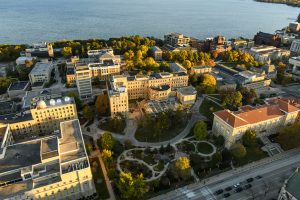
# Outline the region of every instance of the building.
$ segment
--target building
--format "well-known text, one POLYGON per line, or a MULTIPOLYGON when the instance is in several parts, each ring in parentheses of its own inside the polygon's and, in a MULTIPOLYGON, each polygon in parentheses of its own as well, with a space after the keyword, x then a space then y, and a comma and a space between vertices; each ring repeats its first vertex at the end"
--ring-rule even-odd
POLYGON ((233 40, 232 38, 231 45, 232 43, 232 48, 236 50, 241 49, 245 49, 249 48, 248 49, 253 47, 254 45, 254 41, 252 40, 247 39, 243 38, 234 38, 233 40))
POLYGON ((158 61, 162 60, 162 53, 163 53, 161 49, 157 46, 152 46, 150 49, 150 51, 155 60, 158 61))
POLYGON ((90 196, 95 192, 95 188, 89 161, 86 151, 79 122, 78 120, 65 121, 60 123, 58 134, 37 139, 33 139, 27 140, 21 143, 13 143, 13 138, 10 132, 10 125, 4 126, 0 129, 2 143, 0 153, 0 199, 4 200, 27 199, 53 199, 57 200, 72 199, 78 199, 90 196))
POLYGON ((23 97, 25 95, 26 91, 27 90, 29 86, 29 82, 27 81, 15 81, 17 82, 12 82, 9 87, 8 86, 7 92, 10 98, 21 97, 23 97))
POLYGON ((293 75, 294 74, 300 76, 300 56, 296 57, 291 57, 289 60, 289 64, 291 67, 293 75))
POLYGON ((0 115, 3 115, 15 113, 17 109, 17 106, 15 102, 13 101, 3 101, 1 102, 0 103, 0 115))
POLYGON ((46 83, 50 81, 51 76, 51 72, 53 68, 53 64, 52 61, 45 61, 43 62, 37 62, 34 67, 29 74, 29 78, 30 82, 32 85, 36 83, 46 83))
POLYGON ((163 100, 167 94, 170 94, 171 90, 174 90, 178 88, 188 86, 188 75, 183 72, 171 73, 165 72, 157 73, 149 75, 151 76, 145 75, 127 76, 121 75, 113 76, 111 80, 108 84, 108 94, 112 116, 117 113, 121 113, 126 115, 128 111, 128 100, 149 99, 158 100, 160 96, 163 100))
POLYGON ((16 64, 19 65, 25 65, 27 61, 28 62, 31 62, 35 59, 32 57, 26 57, 20 56, 22 57, 18 57, 16 60, 16 64))
MULTIPOLYGON (((28 57, 36 57, 43 58, 54 57, 54 51, 55 51, 52 46, 52 44, 44 42, 40 42, 42 43, 37 43, 33 44, 33 46, 26 49, 25 50, 25 56, 28 57)), ((56 51, 60 51, 60 49, 56 49, 56 51)))
POLYGON ((240 107, 239 111, 235 111, 223 110, 213 113, 214 115, 213 127, 212 129, 213 133, 223 135, 225 139, 225 146, 228 148, 234 143, 239 140, 246 131, 251 129, 256 131, 258 137, 264 135, 269 135, 275 133, 281 127, 291 124, 295 123, 295 122, 299 116, 300 108, 300 104, 296 100, 286 99, 270 99, 272 100, 266 101, 266 105, 259 106, 253 107, 248 105, 240 107))
POLYGON ((92 87, 90 71, 89 67, 84 63, 76 63, 75 66, 75 76, 76 84, 78 91, 80 99, 88 99, 92 98, 92 87))
POLYGON ((249 50, 249 54, 252 55, 255 60, 259 62, 263 62, 266 63, 270 60, 274 60, 283 59, 289 57, 290 53, 290 51, 288 50, 277 48, 274 46, 270 46, 260 45, 262 46, 257 46, 253 47, 249 50))
POLYGON ((206 66, 195 66, 191 68, 191 74, 195 74, 198 75, 206 73, 211 73, 212 71, 212 67, 206 66))
POLYGON ((187 73, 187 69, 182 66, 181 64, 177 63, 170 63, 170 68, 171 72, 183 72, 187 73))
POLYGON ((190 37, 186 36, 182 34, 173 32, 174 33, 171 33, 164 35, 164 41, 168 44, 175 47, 176 46, 189 46, 190 41, 190 37))
POLYGON ((289 29, 290 31, 296 33, 294 32, 299 32, 300 30, 300 23, 296 22, 291 22, 289 25, 289 29))
POLYGON ((281 40, 280 36, 276 34, 275 35, 273 34, 265 33, 260 31, 260 32, 257 33, 254 37, 254 41, 256 45, 268 45, 278 47, 280 46, 281 40))
POLYGON ((0 117, 0 126, 3 126, 9 124, 11 132, 17 136, 24 137, 28 135, 46 135, 50 134, 59 129, 60 122, 68 120, 77 119, 77 115, 76 106, 74 99, 67 97, 55 99, 45 100, 40 100, 32 101, 31 104, 30 110, 26 111, 16 114, 5 115, 0 117))
POLYGON ((177 92, 176 94, 177 98, 181 104, 185 105, 190 104, 191 104, 195 103, 197 96, 197 92, 194 87, 190 86, 188 86, 186 87, 178 88, 176 92, 177 92))
POLYGON ((97 50, 89 50, 87 53, 89 57, 98 57, 106 53, 114 54, 113 53, 113 49, 99 49, 97 50))
POLYGON ((297 39, 293 40, 293 41, 291 45, 290 52, 291 52, 291 56, 300 56, 300 39, 297 39))
POLYGON ((120 64, 115 63, 114 61, 110 59, 111 60, 102 60, 98 63, 92 63, 88 64, 91 76, 93 79, 97 77, 101 80, 108 80, 111 76, 120 74, 120 64))
POLYGON ((300 192, 299 188, 300 184, 300 179, 299 166, 292 175, 286 180, 285 180, 284 184, 281 189, 279 195, 278 200, 299 200, 300 198, 300 192))

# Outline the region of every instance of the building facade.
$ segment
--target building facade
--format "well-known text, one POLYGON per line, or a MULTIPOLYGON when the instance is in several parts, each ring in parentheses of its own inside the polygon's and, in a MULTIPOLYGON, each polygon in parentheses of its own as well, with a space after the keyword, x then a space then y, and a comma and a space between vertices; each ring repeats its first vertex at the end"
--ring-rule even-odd
POLYGON ((227 110, 218 111, 214 113, 213 129, 213 133, 222 135, 225 139, 225 146, 228 148, 234 143, 239 140, 246 131, 251 129, 257 131, 257 136, 268 135, 275 133, 279 128, 289 124, 294 124, 299 116, 300 109, 300 105, 297 100, 283 99, 271 99, 273 100, 266 101, 266 105, 254 107, 250 106, 244 106, 240 107, 240 110, 235 112, 227 110))
POLYGON ((76 63, 75 66, 75 76, 76 84, 78 91, 80 99, 91 99, 92 97, 92 88, 91 75, 89 67, 86 64, 82 63, 76 63))
POLYGON ((300 39, 297 39, 293 40, 293 41, 291 45, 290 52, 291 50, 291 56, 300 56, 300 39))
POLYGON ((20 143, 13 143, 9 135, 9 126, 3 128, 3 132, 6 137, 4 138, 6 142, 1 147, 0 166, 1 164, 0 175, 0 199, 6 200, 27 199, 39 199, 43 200, 50 199, 58 200, 71 199, 78 199, 90 196, 95 193, 95 189, 89 161, 86 151, 79 122, 76 118, 76 120, 65 121, 60 123, 58 134, 38 139, 33 139, 20 143))
POLYGON ((40 83, 45 83, 50 81, 51 76, 51 72, 53 68, 53 64, 52 61, 43 61, 45 62, 40 62, 36 63, 36 64, 29 74, 29 79, 31 84, 40 83))
POLYGON ((164 34, 164 39, 166 43, 172 46, 185 46, 189 45, 190 41, 190 37, 184 35, 179 33, 170 33, 165 35, 164 34))

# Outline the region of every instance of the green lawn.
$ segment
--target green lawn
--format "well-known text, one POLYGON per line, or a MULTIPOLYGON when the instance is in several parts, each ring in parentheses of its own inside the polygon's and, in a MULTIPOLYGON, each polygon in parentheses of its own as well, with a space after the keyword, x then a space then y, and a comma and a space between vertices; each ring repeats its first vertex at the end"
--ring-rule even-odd
POLYGON ((240 159, 235 159, 234 164, 236 166, 241 166, 255 161, 260 160, 266 157, 268 157, 268 154, 260 149, 260 148, 257 144, 257 146, 249 148, 246 148, 247 152, 246 156, 240 159))
POLYGON ((213 119, 213 112, 215 112, 223 109, 223 108, 211 101, 205 98, 202 103, 199 109, 199 112, 205 116, 210 120, 212 121, 213 119))
POLYGON ((119 134, 124 135, 124 130, 126 126, 126 124, 125 120, 115 119, 110 119, 107 121, 101 122, 98 127, 103 130, 116 133, 119 134), (110 120, 114 120, 115 121, 110 121, 110 120))
POLYGON ((132 153, 133 153, 133 157, 138 159, 142 160, 148 164, 152 165, 156 164, 156 161, 154 159, 154 154, 151 153, 147 154, 143 153, 143 150, 133 150, 132 153))
POLYGON ((96 189, 98 195, 100 200, 109 198, 110 197, 108 191, 105 181, 104 177, 99 160, 98 158, 91 158, 90 160, 92 171, 94 181, 96 189))
POLYGON ((213 151, 213 147, 209 144, 205 142, 199 142, 197 145, 197 149, 199 153, 208 154, 212 153, 213 151))

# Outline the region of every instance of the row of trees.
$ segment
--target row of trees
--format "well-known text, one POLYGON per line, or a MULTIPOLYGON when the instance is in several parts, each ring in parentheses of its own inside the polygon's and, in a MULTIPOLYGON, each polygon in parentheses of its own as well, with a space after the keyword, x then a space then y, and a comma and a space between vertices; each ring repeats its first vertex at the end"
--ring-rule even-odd
POLYGON ((105 40, 94 39, 90 39, 88 40, 66 40, 58 41, 53 43, 53 48, 62 48, 62 55, 66 58, 68 58, 72 56, 77 56, 86 57, 87 53, 87 51, 92 50, 100 49, 104 47, 105 40))
POLYGON ((256 61, 255 60, 249 53, 244 53, 240 50, 234 50, 230 51, 226 51, 222 56, 222 60, 226 62, 233 62, 241 65, 239 67, 244 66, 248 69, 252 66, 258 67, 259 66, 263 65, 263 63, 260 63, 256 61))
POLYGON ((193 67, 191 66, 199 65, 203 66, 205 65, 213 67, 215 64, 214 60, 212 59, 214 54, 203 52, 194 51, 188 50, 182 50, 178 52, 172 52, 168 51, 163 53, 163 58, 165 61, 176 62, 180 63, 187 69, 189 69, 193 67))
POLYGON ((20 52, 25 50, 25 45, 0 45, 0 62, 14 61, 20 56, 20 52))

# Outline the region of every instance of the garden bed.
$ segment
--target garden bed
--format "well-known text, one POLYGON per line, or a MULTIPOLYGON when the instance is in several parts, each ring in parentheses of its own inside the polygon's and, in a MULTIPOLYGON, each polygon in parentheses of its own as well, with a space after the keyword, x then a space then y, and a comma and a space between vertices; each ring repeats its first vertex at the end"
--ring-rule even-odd
POLYGON ((210 144, 206 142, 199 142, 197 145, 197 149, 199 153, 206 154, 211 154, 213 151, 213 146, 210 144))

